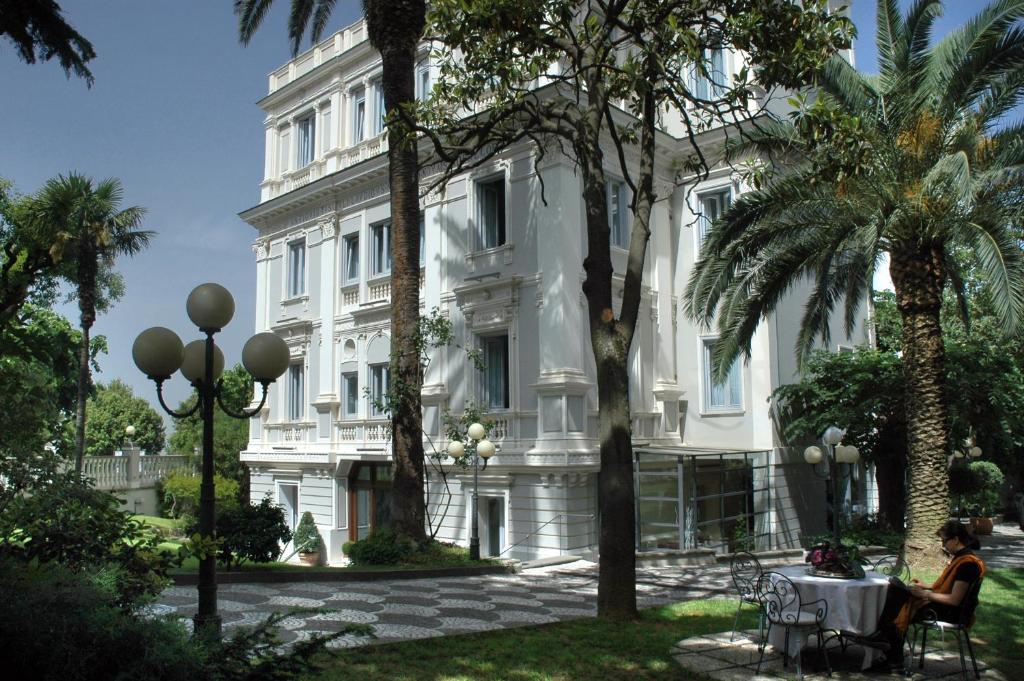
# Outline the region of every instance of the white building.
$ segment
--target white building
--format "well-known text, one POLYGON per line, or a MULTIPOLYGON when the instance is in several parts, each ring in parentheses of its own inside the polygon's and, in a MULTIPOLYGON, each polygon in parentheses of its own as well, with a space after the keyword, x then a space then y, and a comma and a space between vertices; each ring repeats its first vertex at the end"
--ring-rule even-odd
MULTIPOLYGON (((389 352, 389 200, 379 58, 358 21, 270 74, 269 94, 258 103, 266 112, 266 163, 260 203, 241 215, 256 231, 257 331, 272 330, 288 341, 294 363, 277 384, 241 458, 251 467, 253 500, 270 492, 286 509, 293 523, 307 509, 316 519, 332 563, 342 558, 342 545, 385 521, 390 483, 388 423, 368 398, 387 389, 389 352)), ((485 406, 495 424, 490 436, 500 450, 479 477, 481 553, 521 559, 596 552, 597 407, 595 377, 582 291, 585 232, 580 179, 567 159, 550 156, 539 166, 531 146, 509 148, 487 166, 459 177, 424 198, 421 310, 437 308, 453 323, 458 345, 481 349, 487 369, 478 373, 459 346, 435 351, 427 369, 423 393, 425 437, 443 451, 442 410, 461 411, 469 400, 485 406), (538 174, 544 177, 547 206, 540 199, 538 174)), ((670 199, 655 205, 640 322, 634 342, 631 393, 638 466, 639 550, 710 546, 726 551, 732 538, 755 533, 759 548, 793 544, 801 532, 821 529, 823 514, 804 511, 823 502, 823 485, 803 463, 790 464, 774 430, 767 400, 773 389, 795 376, 793 349, 800 307, 798 299, 758 331, 749 363, 736 363, 724 386, 711 385, 708 367, 710 336, 703 335, 683 317, 681 296, 706 226, 742 188, 733 173, 723 166, 694 187, 673 188, 667 176, 658 185, 670 199)), ((454 470, 446 486, 436 473, 430 478, 428 508, 439 539, 469 543, 471 473, 454 470)), ((612 178, 608 187, 614 263, 624 271, 629 215, 626 185, 612 178)), ((416 78, 419 90, 429 89, 432 71, 424 61, 416 78)), ((661 151, 683 150, 688 142, 665 135, 661 151)), ((849 345, 867 340, 859 328, 849 345)), ((736 55, 721 55, 728 72, 736 55)))

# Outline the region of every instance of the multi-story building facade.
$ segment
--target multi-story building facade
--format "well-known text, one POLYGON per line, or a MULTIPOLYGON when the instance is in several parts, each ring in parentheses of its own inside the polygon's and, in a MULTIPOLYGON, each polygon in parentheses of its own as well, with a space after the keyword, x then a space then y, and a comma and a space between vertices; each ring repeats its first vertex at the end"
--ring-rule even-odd
MULTIPOLYGON (((256 230, 257 329, 280 333, 291 349, 292 363, 252 427, 250 443, 242 458, 250 468, 253 499, 269 493, 282 504, 293 523, 302 511, 311 511, 326 541, 329 562, 342 560, 342 546, 386 522, 390 477, 389 423, 374 403, 388 389, 390 299, 389 200, 379 55, 370 47, 363 22, 356 22, 270 74, 269 94, 258 103, 266 112, 266 163, 260 203, 241 214, 256 230)), ((424 373, 424 432, 428 449, 445 450, 442 414, 477 404, 489 413, 499 451, 479 477, 479 527, 483 554, 523 558, 596 552, 596 473, 598 469, 596 381, 581 285, 586 241, 580 179, 569 159, 550 154, 541 163, 530 145, 507 148, 487 165, 457 177, 422 197, 421 310, 438 309, 453 325, 456 343, 434 351, 424 373), (483 372, 466 356, 466 347, 481 351, 483 372)), ((756 535, 758 546, 786 545, 805 529, 800 516, 816 495, 798 483, 815 479, 804 464, 790 464, 773 426, 768 397, 797 371, 792 355, 801 301, 799 292, 757 333, 749 362, 737 362, 721 386, 710 381, 710 336, 683 317, 681 295, 708 225, 744 187, 729 167, 719 167, 698 182, 677 187, 668 176, 661 178, 646 266, 642 311, 632 353, 630 394, 638 459, 639 549, 727 546, 738 536, 756 535)), ((428 512, 439 539, 469 543, 472 473, 444 465, 445 477, 434 471, 428 485, 428 512)), ((629 235, 629 190, 610 164, 607 190, 614 265, 624 272, 629 235)), ((433 75, 426 53, 416 75, 418 92, 428 92, 433 75)), ((689 142, 672 137, 671 125, 659 142, 666 157, 689 142)), ((715 55, 727 74, 739 56, 727 53, 715 55)), ((844 344, 865 342, 862 326, 844 344)), ((721 142, 713 130, 704 135, 708 146, 721 142)))

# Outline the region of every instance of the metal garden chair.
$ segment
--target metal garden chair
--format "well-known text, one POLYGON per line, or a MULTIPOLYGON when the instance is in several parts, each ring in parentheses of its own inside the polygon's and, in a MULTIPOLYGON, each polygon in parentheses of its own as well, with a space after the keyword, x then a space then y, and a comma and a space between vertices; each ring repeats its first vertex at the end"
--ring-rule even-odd
POLYGON ((887 555, 878 559, 872 568, 874 571, 889 577, 896 577, 905 583, 909 583, 911 576, 911 571, 909 565, 898 555, 887 555))
POLYGON ((943 635, 947 631, 953 632, 957 639, 962 672, 965 681, 968 677, 964 647, 965 641, 976 680, 980 678, 980 674, 969 635, 969 631, 978 602, 982 579, 978 579, 970 586, 959 611, 959 616, 956 622, 948 622, 938 619, 934 611, 927 609, 922 611, 921 619, 912 623, 913 630, 908 639, 910 646, 910 660, 914 657, 917 632, 921 631, 921 645, 918 669, 923 669, 924 665, 928 630, 932 629, 937 630, 943 635))
MULTIPOLYGON (((829 676, 831 676, 831 667, 824 639, 825 630, 823 626, 828 610, 828 603, 822 599, 803 603, 794 582, 778 572, 764 572, 758 580, 756 588, 759 601, 767 624, 767 630, 761 644, 757 672, 759 674, 767 640, 773 627, 782 626, 785 630, 785 639, 783 651, 783 668, 788 667, 790 634, 793 628, 813 630, 816 634, 818 647, 823 653, 829 676), (804 608, 814 608, 809 611, 804 608)), ((797 651, 797 678, 802 678, 801 651, 797 651)))
POLYGON ((759 609, 759 625, 758 630, 759 636, 763 641, 764 618, 757 595, 757 582, 763 572, 762 566, 754 555, 748 552, 736 552, 730 561, 730 571, 733 583, 738 593, 739 600, 730 641, 734 640, 737 629, 739 615, 744 604, 751 604, 759 609))

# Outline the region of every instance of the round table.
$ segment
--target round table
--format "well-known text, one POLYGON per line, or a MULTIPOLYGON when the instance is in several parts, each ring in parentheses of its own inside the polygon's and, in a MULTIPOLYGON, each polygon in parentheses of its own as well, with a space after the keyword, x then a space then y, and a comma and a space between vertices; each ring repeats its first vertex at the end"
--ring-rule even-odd
MULTIPOLYGON (((797 565, 780 568, 772 571, 786 576, 796 587, 803 605, 819 599, 827 602, 827 613, 822 625, 822 629, 839 631, 846 634, 867 635, 875 632, 878 620, 884 605, 889 584, 888 577, 876 572, 867 572, 863 579, 838 579, 814 576, 807 574, 808 565, 797 565)), ((804 646, 803 632, 797 627, 793 627, 787 656, 794 658, 804 646)), ((785 642, 784 626, 773 626, 767 641, 776 648, 781 649, 785 642)), ((879 650, 866 646, 863 667, 868 668, 878 655, 879 650)), ((809 612, 813 612, 813 608, 805 608, 809 612)))

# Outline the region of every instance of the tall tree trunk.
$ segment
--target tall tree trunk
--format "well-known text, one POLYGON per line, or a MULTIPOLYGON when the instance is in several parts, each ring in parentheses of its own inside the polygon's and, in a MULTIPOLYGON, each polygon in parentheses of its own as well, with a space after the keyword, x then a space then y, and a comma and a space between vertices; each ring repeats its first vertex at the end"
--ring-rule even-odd
POLYGON ((81 339, 78 352, 78 379, 75 430, 75 472, 81 474, 84 467, 86 415, 87 400, 91 386, 90 355, 90 330, 95 320, 96 256, 95 250, 82 246, 79 253, 77 292, 78 292, 81 330, 81 339))
POLYGON ((583 288, 587 300, 590 337, 597 372, 600 464, 598 477, 599 551, 598 617, 622 620, 636 618, 635 550, 636 538, 634 498, 634 482, 629 395, 628 353, 631 336, 614 316, 612 296, 612 269, 602 149, 600 144, 601 122, 600 110, 595 105, 581 124, 576 151, 582 172, 588 243, 583 288))
POLYGON ((937 567, 944 561, 935 533, 948 518, 949 500, 946 460, 949 439, 945 390, 946 377, 940 317, 942 294, 945 277, 941 246, 921 243, 906 249, 891 251, 890 271, 896 293, 896 302, 902 318, 902 347, 906 385, 908 486, 906 536, 907 561, 913 565, 937 567))
MULTIPOLYGON (((392 264, 391 277, 392 315, 391 319, 392 345, 390 364, 394 401, 391 415, 394 470, 392 480, 391 521, 394 531, 422 542, 426 540, 424 489, 424 458, 422 427, 420 351, 418 345, 420 250, 419 236, 418 159, 416 143, 396 122, 388 126, 392 264)), ((415 66, 416 50, 424 29, 425 7, 423 0, 367 0, 364 4, 371 42, 382 55, 384 103, 390 117, 404 104, 415 100, 415 66)))

